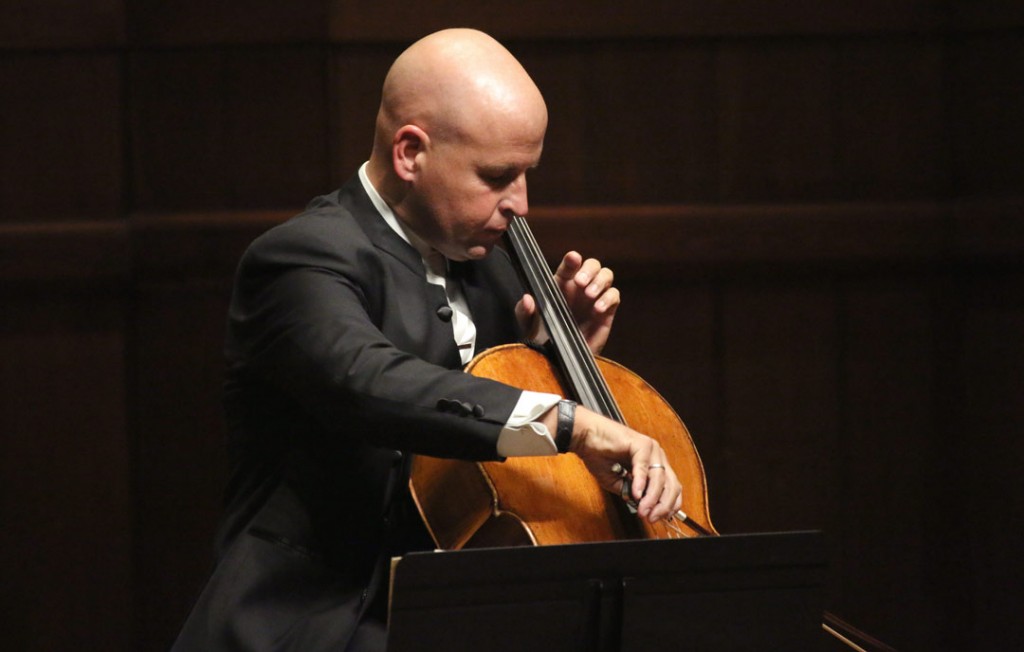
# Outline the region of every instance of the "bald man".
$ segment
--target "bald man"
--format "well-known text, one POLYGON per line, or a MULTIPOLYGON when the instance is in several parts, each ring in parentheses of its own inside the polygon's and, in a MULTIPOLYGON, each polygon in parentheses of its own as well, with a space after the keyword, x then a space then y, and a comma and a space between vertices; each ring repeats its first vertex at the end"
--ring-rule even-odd
MULTIPOLYGON (((396 60, 385 79, 371 157, 339 191, 314 199, 305 212, 256 239, 241 260, 229 313, 226 398, 232 476, 226 492, 226 514, 217 539, 217 565, 173 650, 384 650, 388 561, 391 556, 433 546, 406 489, 411 454, 495 461, 514 455, 577 454, 606 489, 619 492, 621 479, 610 470, 617 461, 631 469, 640 515, 655 522, 680 508, 680 484, 657 442, 555 395, 539 394, 466 374, 460 369, 475 353, 499 344, 518 341, 537 330, 536 305, 524 292, 505 252, 494 249, 512 215, 528 213, 526 173, 539 164, 548 117, 544 99, 524 69, 504 47, 482 32, 446 29, 416 42, 396 60)), ((570 251, 554 274, 595 353, 605 344, 619 301, 611 271, 570 251)))

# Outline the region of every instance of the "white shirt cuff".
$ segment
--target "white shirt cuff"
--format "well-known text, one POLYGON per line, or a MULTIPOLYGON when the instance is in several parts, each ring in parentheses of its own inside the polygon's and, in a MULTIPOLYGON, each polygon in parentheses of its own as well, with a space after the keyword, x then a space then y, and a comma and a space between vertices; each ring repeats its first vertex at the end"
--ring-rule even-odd
POLYGON ((497 453, 503 457, 555 455, 558 453, 553 436, 544 424, 537 420, 562 399, 560 395, 527 391, 523 391, 513 411, 500 434, 497 445, 497 453))

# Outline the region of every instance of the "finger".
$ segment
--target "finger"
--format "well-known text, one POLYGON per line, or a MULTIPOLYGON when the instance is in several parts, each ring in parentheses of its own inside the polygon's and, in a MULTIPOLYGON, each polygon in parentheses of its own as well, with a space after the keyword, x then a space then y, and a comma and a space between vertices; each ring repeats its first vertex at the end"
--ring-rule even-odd
POLYGON ((613 287, 604 291, 594 303, 594 310, 598 313, 603 315, 615 312, 621 302, 621 297, 618 289, 613 287))
POLYGON ((647 484, 642 498, 639 502, 639 511, 640 515, 652 522, 659 520, 667 514, 667 506, 662 505, 668 479, 667 466, 663 463, 653 463, 648 468, 647 473, 648 477, 647 484))
POLYGON ((515 307, 516 318, 525 319, 531 318, 536 308, 536 304, 531 294, 524 294, 515 307))
POLYGON ((669 518, 679 510, 681 506, 681 486, 672 468, 667 468, 665 482, 658 503, 653 507, 649 518, 652 523, 661 520, 669 518))
POLYGON ((583 263, 583 258, 578 252, 570 251, 565 254, 556 270, 555 275, 563 282, 573 279, 576 275, 583 263))
POLYGON ((599 259, 590 258, 582 262, 573 279, 575 283, 580 289, 585 291, 589 290, 590 286, 596 282, 602 269, 599 259))
POLYGON ((633 498, 638 505, 642 505, 644 496, 648 489, 648 484, 650 480, 650 467, 657 445, 656 441, 648 437, 643 437, 643 442, 635 447, 630 461, 630 470, 632 477, 632 486, 633 498))
POLYGON ((627 497, 623 495, 623 490, 625 486, 625 479, 617 475, 616 478, 610 485, 605 486, 606 489, 612 493, 625 499, 627 497))
POLYGON ((536 338, 539 332, 540 324, 536 308, 536 303, 532 295, 524 294, 514 309, 516 318, 521 328, 522 332, 526 334, 527 339, 532 340, 536 338))
POLYGON ((594 264, 598 266, 596 270, 590 271, 587 264, 592 261, 586 261, 577 276, 577 283, 581 274, 590 276, 589 281, 584 290, 585 294, 591 299, 595 299, 611 288, 614 280, 614 273, 610 268, 604 267, 599 267, 600 263, 594 259, 594 264))

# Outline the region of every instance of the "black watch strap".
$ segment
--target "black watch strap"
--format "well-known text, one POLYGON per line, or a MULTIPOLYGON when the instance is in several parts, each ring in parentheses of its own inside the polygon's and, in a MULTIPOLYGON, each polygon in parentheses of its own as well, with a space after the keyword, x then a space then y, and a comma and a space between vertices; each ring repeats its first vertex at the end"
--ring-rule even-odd
POLYGON ((557 429, 555 437, 555 441, 556 447, 559 453, 564 453, 568 452, 572 436, 575 414, 576 403, 570 400, 560 400, 557 406, 557 429))

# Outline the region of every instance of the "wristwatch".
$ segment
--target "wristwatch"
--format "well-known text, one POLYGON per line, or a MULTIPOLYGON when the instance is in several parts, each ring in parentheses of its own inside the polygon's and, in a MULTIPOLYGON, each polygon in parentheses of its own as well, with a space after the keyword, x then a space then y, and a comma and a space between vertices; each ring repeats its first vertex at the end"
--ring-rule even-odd
POLYGON ((571 400, 563 399, 558 402, 557 407, 557 428, 555 438, 556 447, 559 453, 564 453, 568 452, 571 441, 574 423, 575 411, 577 404, 571 400))

